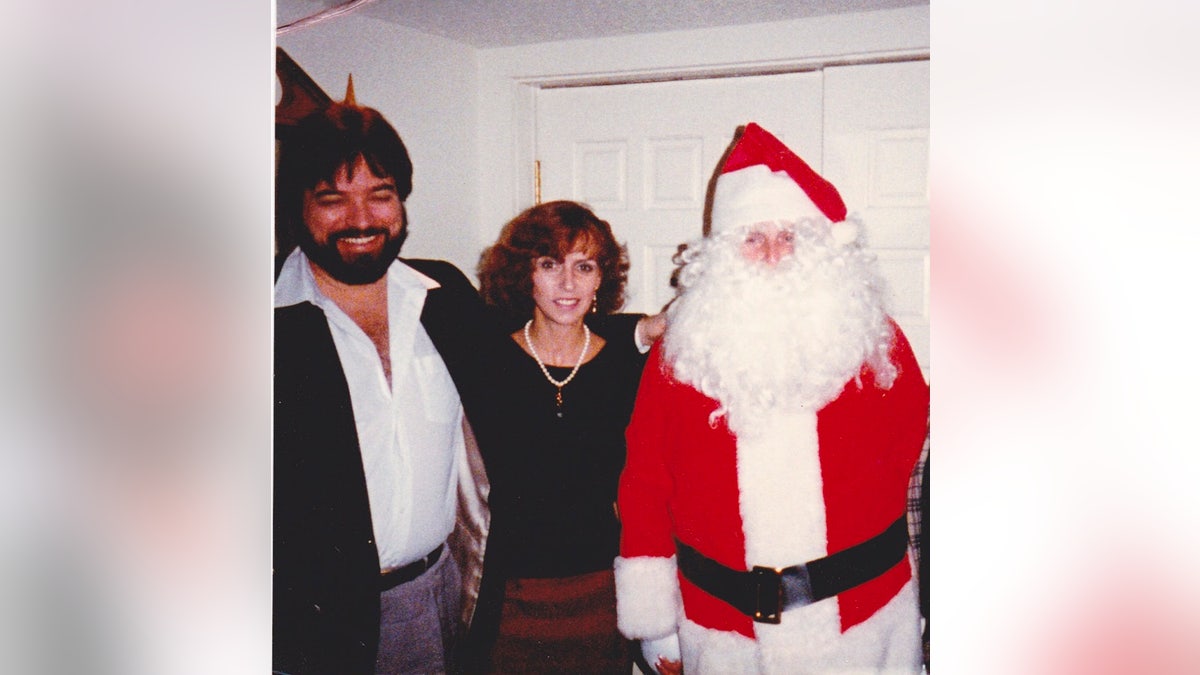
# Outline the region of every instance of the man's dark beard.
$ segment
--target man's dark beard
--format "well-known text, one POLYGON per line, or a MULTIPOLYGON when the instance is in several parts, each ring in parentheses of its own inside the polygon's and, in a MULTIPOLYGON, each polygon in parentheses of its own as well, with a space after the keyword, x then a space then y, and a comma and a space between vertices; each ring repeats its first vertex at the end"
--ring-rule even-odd
POLYGON ((386 272, 399 253, 407 234, 406 226, 397 235, 391 236, 385 228, 372 228, 365 230, 345 231, 336 233, 324 244, 317 243, 308 229, 304 227, 300 233, 298 244, 307 257, 337 281, 351 285, 361 285, 373 283, 381 278, 386 272), (337 239, 373 235, 382 233, 386 238, 381 251, 375 255, 362 255, 351 261, 346 261, 337 248, 337 239))

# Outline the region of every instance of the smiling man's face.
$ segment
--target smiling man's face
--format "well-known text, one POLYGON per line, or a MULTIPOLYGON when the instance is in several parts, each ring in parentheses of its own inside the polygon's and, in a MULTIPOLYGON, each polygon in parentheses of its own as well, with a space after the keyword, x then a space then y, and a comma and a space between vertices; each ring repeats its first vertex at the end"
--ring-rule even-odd
POLYGON ((382 277, 398 254, 403 241, 404 223, 403 204, 399 197, 394 178, 374 175, 361 155, 350 170, 344 165, 335 173, 333 182, 322 181, 304 193, 303 216, 307 236, 301 238, 301 248, 310 259, 337 281, 354 285, 371 283, 382 277))

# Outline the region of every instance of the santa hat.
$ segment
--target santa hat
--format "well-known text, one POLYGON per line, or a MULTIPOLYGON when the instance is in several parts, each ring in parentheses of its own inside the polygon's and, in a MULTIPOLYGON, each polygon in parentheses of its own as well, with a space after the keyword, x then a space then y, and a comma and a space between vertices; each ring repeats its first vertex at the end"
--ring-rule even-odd
MULTIPOLYGON (((836 188, 817 173, 773 135, 754 123, 749 123, 726 158, 716 182, 711 215, 711 235, 758 222, 782 220, 795 222, 801 219, 823 217, 834 223, 845 221, 847 209, 836 188)), ((855 238, 857 228, 838 227, 838 239, 855 238)))

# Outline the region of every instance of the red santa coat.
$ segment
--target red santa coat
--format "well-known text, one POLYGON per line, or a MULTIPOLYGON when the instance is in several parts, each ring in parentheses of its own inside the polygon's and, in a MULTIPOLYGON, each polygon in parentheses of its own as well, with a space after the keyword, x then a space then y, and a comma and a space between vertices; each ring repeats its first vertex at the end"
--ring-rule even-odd
POLYGON ((795 658, 807 659, 811 668, 894 664, 896 646, 875 632, 895 633, 899 622, 906 646, 918 635, 916 600, 910 589, 911 568, 907 557, 879 577, 827 600, 786 611, 780 625, 759 624, 677 575, 674 560, 676 538, 728 567, 745 571, 756 565, 786 567, 840 551, 877 535, 905 514, 907 482, 927 433, 929 391, 907 340, 897 326, 891 356, 900 373, 890 389, 880 389, 867 369, 834 400, 817 411, 796 410, 779 413, 737 439, 722 417, 710 424, 710 415, 720 405, 694 388, 674 379, 658 345, 647 362, 627 436, 627 463, 621 478, 618 500, 623 529, 617 572, 619 622, 624 633, 633 638, 658 638, 681 627, 685 667, 694 673, 736 669, 697 667, 702 649, 688 642, 709 641, 712 652, 753 651, 758 670, 792 672, 795 658), (876 613, 888 615, 871 624, 876 613))

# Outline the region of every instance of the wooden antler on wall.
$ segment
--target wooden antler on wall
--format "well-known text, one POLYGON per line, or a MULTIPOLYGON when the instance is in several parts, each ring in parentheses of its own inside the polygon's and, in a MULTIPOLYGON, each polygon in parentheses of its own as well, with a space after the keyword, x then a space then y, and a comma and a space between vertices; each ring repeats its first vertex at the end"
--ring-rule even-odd
POLYGON ((281 48, 277 46, 277 58, 276 71, 282 90, 282 98, 276 106, 276 139, 284 139, 289 129, 295 125, 301 118, 315 110, 328 106, 333 101, 300 66, 281 48))

